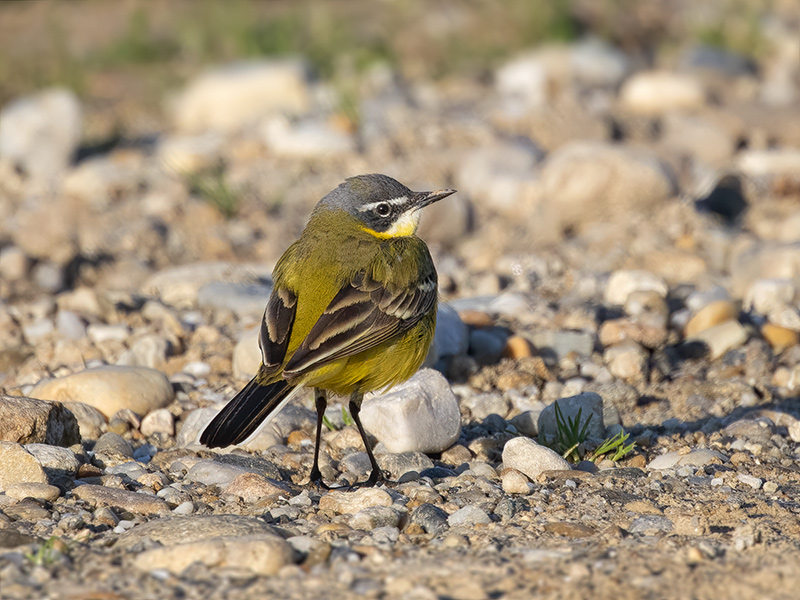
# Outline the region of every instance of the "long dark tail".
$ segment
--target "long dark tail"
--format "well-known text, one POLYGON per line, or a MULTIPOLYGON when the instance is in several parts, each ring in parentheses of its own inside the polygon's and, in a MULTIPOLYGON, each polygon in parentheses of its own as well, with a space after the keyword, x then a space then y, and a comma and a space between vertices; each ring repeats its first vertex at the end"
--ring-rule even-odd
POLYGON ((200 442, 210 448, 227 446, 240 443, 247 439, 272 412, 277 409, 295 387, 283 380, 271 384, 261 385, 253 378, 222 410, 209 424, 203 432, 200 438, 200 442))

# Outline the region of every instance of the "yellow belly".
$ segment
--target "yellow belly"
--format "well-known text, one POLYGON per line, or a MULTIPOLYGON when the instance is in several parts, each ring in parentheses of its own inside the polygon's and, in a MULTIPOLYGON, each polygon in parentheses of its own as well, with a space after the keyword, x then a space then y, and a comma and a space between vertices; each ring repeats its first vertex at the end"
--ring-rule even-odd
POLYGON ((347 395, 355 391, 366 392, 388 388, 409 378, 419 369, 427 354, 435 330, 435 309, 432 315, 421 320, 417 325, 397 338, 355 355, 336 360, 302 377, 302 384, 327 390, 339 395, 347 395))

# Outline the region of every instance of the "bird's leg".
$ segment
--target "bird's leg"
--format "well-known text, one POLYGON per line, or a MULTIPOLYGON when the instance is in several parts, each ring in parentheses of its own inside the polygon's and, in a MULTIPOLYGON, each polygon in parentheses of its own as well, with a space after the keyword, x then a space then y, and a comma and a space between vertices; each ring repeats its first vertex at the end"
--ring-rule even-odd
POLYGON ((327 396, 325 390, 315 388, 314 390, 317 415, 316 440, 313 464, 310 475, 310 482, 316 484, 325 489, 329 489, 327 485, 323 482, 321 472, 318 463, 321 440, 321 433, 324 415, 327 404, 327 396))
POLYGON ((351 394, 349 405, 350 413, 359 431, 372 467, 372 471, 369 477, 365 482, 357 483, 352 487, 371 487, 380 481, 384 480, 384 476, 373 454, 371 446, 361 422, 359 415, 363 398, 363 393, 356 391, 351 394))

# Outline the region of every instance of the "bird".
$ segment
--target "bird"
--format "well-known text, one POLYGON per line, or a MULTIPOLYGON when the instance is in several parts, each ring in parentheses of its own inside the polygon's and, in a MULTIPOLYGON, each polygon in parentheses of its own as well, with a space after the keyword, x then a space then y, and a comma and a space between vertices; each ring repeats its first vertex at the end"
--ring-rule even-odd
POLYGON ((385 480, 359 416, 365 392, 385 390, 410 378, 424 362, 435 332, 439 281, 428 246, 416 235, 421 209, 456 192, 452 188, 416 193, 388 175, 368 174, 348 178, 317 202, 299 238, 292 243, 277 262, 273 272, 273 285, 260 326, 258 339, 262 360, 256 375, 239 391, 205 428, 199 441, 208 448, 224 447, 246 441, 304 387, 313 389, 317 417, 314 456, 309 482, 332 490, 323 480, 319 465, 321 431, 329 394, 349 397, 348 408, 366 449, 372 471, 366 481, 353 483, 349 488, 368 487, 385 480))

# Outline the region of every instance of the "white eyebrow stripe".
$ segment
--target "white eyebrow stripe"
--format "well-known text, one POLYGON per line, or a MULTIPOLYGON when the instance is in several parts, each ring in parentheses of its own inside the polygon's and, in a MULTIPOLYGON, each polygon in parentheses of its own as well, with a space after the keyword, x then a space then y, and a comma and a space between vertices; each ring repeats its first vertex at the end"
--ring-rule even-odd
POLYGON ((378 201, 364 205, 359 208, 359 212, 366 212, 372 210, 381 204, 386 203, 393 205, 398 205, 403 204, 408 202, 408 196, 401 196, 396 198, 385 200, 378 201))

